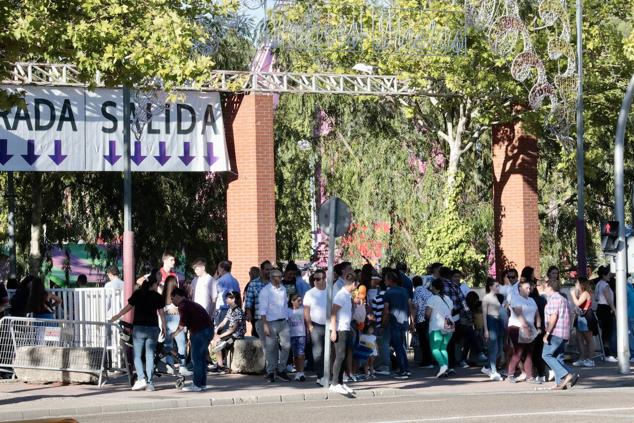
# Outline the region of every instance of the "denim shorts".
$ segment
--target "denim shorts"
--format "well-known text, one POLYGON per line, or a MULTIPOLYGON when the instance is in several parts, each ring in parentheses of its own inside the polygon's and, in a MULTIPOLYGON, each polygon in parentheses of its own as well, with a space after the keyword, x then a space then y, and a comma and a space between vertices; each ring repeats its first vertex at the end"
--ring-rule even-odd
POLYGON ((291 337, 291 345, 292 351, 294 356, 301 356, 305 355, 306 336, 297 336, 295 337, 291 337))

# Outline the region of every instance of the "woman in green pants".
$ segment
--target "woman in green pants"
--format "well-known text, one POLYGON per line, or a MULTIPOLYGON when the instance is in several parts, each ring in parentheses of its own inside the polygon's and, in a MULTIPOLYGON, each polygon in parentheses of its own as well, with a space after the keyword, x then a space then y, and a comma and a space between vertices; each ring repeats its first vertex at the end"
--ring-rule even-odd
POLYGON ((443 295, 444 285, 442 279, 436 279, 432 281, 431 290, 434 295, 429 299, 426 305, 425 317, 429 322, 429 330, 430 346, 433 357, 438 363, 440 368, 436 378, 446 377, 448 369, 448 359, 447 346, 454 332, 454 325, 451 316, 451 311, 453 308, 453 302, 448 296, 443 295))

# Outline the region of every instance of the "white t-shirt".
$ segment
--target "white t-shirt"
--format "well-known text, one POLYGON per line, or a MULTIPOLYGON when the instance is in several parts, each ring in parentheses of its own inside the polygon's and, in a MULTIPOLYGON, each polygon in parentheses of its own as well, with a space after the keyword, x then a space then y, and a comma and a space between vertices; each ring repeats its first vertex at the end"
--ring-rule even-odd
POLYGON ((610 298, 614 303, 614 294, 611 289, 607 281, 601 279, 597 282, 595 290, 596 294, 595 295, 597 304, 605 305, 609 305, 608 300, 604 294, 604 291, 607 286, 610 298))
POLYGON ((325 325, 326 321, 326 312, 327 294, 327 290, 320 290, 316 288, 311 288, 305 295, 303 299, 303 305, 310 307, 310 317, 311 321, 318 324, 325 325))
POLYGON ((211 317, 214 310, 214 289, 213 278, 208 274, 202 275, 204 276, 194 278, 192 282, 193 291, 192 293, 193 301, 203 307, 211 317))
POLYGON ((349 331, 351 327, 350 325, 352 317, 352 297, 350 292, 346 289, 342 289, 338 291, 333 300, 333 304, 337 304, 341 307, 338 311, 336 316, 337 320, 337 331, 349 331))
POLYGON ((451 311, 453 308, 453 301, 447 296, 443 296, 442 298, 438 295, 434 295, 427 300, 426 306, 432 309, 431 315, 429 321, 429 332, 444 329, 445 323, 445 319, 447 318, 451 319, 451 311))
POLYGON ((296 309, 292 309, 288 308, 288 322, 290 330, 290 337, 297 337, 306 336, 304 318, 303 308, 296 309))
POLYGON ((535 316, 538 310, 537 306, 534 300, 530 297, 526 298, 518 294, 512 296, 510 307, 510 315, 508 324, 509 326, 520 327, 522 326, 522 322, 520 321, 519 316, 515 313, 514 308, 521 307, 521 313, 530 326, 535 326, 535 316))

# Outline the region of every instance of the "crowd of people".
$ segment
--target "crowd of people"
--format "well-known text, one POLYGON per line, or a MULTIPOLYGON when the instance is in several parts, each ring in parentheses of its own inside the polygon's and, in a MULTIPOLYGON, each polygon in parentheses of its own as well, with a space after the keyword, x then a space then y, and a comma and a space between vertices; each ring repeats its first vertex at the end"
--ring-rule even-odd
MULTIPOLYGON (((369 263, 355 270, 349 261, 335 265, 331 309, 328 314, 327 274, 323 269, 302 272, 293 261, 280 269, 267 260, 249 271, 249 281, 242 290, 229 261, 221 261, 213 275, 208 273, 205 259, 196 259, 190 264, 195 277, 189 282, 179 281, 173 269, 175 263, 174 254, 164 253, 162 266, 137 279, 137 288, 122 310, 114 311, 112 303, 106 306, 113 322, 134 310, 132 339, 137 380, 131 390, 154 390, 154 358, 160 343, 167 352, 168 372, 194 377, 184 391, 203 391, 208 373, 228 373, 227 357, 235 342, 248 334, 260 338, 265 358, 265 377, 270 382, 306 381, 308 370, 316 375, 316 383, 336 393, 352 394, 351 382, 382 377, 408 379, 411 375, 408 349, 414 348, 416 366, 433 370, 437 378, 451 377, 458 367, 482 366, 481 371, 489 380, 541 384, 554 380, 549 389, 566 389, 575 385, 579 377, 573 367, 593 367, 597 356, 615 363, 616 346, 614 280, 608 268, 599 266, 596 279, 574 278, 575 286, 566 294, 561 292, 560 270, 550 267, 542 279, 529 266, 521 270, 507 269, 499 282, 489 278, 485 283, 486 293, 482 298, 465 284, 462 272, 436 263, 430 265, 426 275, 410 277, 405 263, 379 270, 369 263), (576 337, 578 359, 570 365, 564 361, 564 353, 572 335, 576 337), (324 369, 324 350, 326 339, 331 343, 331 368, 324 369), (595 335, 599 335, 601 345, 595 345, 595 335), (326 332, 327 321, 331 330, 326 332)), ((27 276, 11 299, 14 311, 30 312, 34 317, 52 318, 51 309, 60 299, 45 290, 40 279, 27 276), (29 295, 25 298, 20 288, 28 285, 29 295)), ((631 337, 634 331, 634 287, 628 282, 628 307, 631 337)), ((105 289, 123 289, 116 266, 107 271, 109 281, 105 289)))

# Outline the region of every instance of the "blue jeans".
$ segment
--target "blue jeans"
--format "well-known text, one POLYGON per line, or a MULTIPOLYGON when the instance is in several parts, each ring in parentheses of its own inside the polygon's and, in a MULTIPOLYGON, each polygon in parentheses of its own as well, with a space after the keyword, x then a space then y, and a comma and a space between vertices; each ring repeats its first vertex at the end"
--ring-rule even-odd
POLYGON ((501 319, 488 315, 486 317, 489 336, 487 344, 488 350, 488 358, 491 371, 496 371, 496 365, 498 357, 502 355, 503 349, 504 335, 504 331, 501 319))
MULTIPOLYGON (((175 342, 179 358, 179 364, 184 366, 186 355, 186 336, 185 331, 182 331, 174 338, 170 335, 177 330, 180 319, 180 315, 174 315, 166 314, 167 334, 164 345, 165 349, 171 352, 174 347, 175 342)), ((174 357, 169 353, 166 359, 167 364, 172 365, 174 364, 174 357)))
POLYGON ((552 335, 551 335, 547 343, 545 343, 543 348, 542 357, 548 366, 552 369, 555 374, 555 380, 557 385, 559 385, 561 381, 570 371, 564 362, 564 353, 567 341, 562 338, 552 335))
POLYGON ((408 371, 409 369, 406 351, 405 348, 405 334, 407 330, 407 323, 398 323, 394 318, 390 318, 389 330, 390 334, 390 346, 394 349, 400 371, 408 371))
POLYGON ((193 365, 193 384, 199 387, 206 387, 207 369, 207 362, 208 346, 212 339, 213 335, 213 328, 207 328, 190 335, 191 343, 191 357, 193 365))
POLYGON ((387 368, 388 372, 391 368, 390 339, 390 332, 389 328, 385 328, 387 329, 382 329, 382 334, 377 337, 377 343, 378 349, 379 361, 375 367, 376 369, 383 367, 387 368))
POLYGON ((139 381, 143 379, 150 383, 152 382, 154 370, 154 359, 160 331, 158 327, 152 326, 133 326, 133 341, 134 363, 139 381), (142 355, 145 349, 145 366, 144 368, 142 355))

